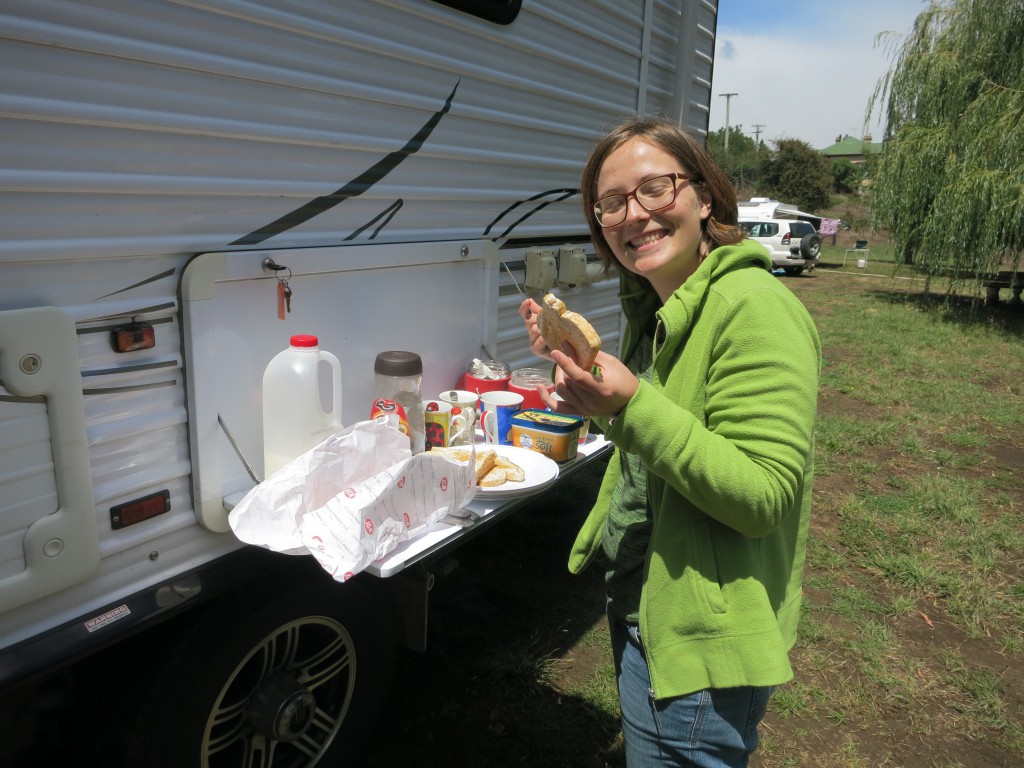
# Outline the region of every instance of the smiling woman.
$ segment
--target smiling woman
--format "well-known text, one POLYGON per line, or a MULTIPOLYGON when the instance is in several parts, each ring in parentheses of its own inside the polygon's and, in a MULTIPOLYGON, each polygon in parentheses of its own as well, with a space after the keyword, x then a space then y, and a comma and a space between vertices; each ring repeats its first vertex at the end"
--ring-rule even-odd
POLYGON ((758 727, 773 688, 793 677, 788 655, 796 639, 813 478, 813 436, 821 348, 814 325, 800 301, 770 273, 771 260, 764 247, 746 239, 738 224, 737 196, 722 172, 693 137, 669 122, 639 118, 624 122, 595 144, 582 174, 583 209, 601 258, 620 268, 620 297, 627 324, 617 356, 598 352, 599 377, 546 344, 537 327, 540 308, 528 298, 520 307, 534 353, 554 361, 558 409, 593 417, 616 448, 595 504, 574 545, 568 567, 576 574, 603 556, 610 631, 628 768, 697 764, 715 768, 745 767, 758 745, 758 727))

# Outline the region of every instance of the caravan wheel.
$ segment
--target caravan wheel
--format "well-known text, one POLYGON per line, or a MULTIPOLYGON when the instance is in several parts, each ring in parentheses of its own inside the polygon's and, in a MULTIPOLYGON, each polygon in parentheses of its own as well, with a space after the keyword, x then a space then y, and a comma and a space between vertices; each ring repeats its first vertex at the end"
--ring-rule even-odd
POLYGON ((258 766, 265 768, 301 768, 338 761, 350 764, 387 694, 395 649, 394 635, 384 610, 354 582, 343 584, 318 582, 285 591, 246 610, 214 611, 217 617, 193 627, 155 680, 135 731, 129 765, 219 768, 258 766))

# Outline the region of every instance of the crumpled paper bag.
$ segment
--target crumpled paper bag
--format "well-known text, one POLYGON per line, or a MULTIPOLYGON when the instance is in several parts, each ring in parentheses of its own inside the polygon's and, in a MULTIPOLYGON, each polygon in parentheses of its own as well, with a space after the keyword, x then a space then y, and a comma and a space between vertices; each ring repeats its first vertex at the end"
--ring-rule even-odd
POLYGON ((287 464, 250 491, 229 513, 229 525, 241 541, 288 554, 312 554, 337 581, 344 581, 395 549, 398 544, 471 501, 476 492, 474 461, 465 463, 428 452, 411 455, 408 437, 383 418, 353 424, 287 464))

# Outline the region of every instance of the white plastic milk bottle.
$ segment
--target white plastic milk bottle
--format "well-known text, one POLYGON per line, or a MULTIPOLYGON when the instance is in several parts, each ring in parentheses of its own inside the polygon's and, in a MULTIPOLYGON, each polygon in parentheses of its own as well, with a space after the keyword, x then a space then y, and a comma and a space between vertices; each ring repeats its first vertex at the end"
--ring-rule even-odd
POLYGON ((336 356, 319 348, 317 336, 312 335, 292 335, 288 349, 277 354, 270 362, 264 372, 263 383, 264 479, 288 462, 317 445, 342 427, 341 414, 342 399, 340 362, 336 356), (331 370, 331 402, 325 404, 321 395, 321 370, 323 365, 329 365, 331 370))

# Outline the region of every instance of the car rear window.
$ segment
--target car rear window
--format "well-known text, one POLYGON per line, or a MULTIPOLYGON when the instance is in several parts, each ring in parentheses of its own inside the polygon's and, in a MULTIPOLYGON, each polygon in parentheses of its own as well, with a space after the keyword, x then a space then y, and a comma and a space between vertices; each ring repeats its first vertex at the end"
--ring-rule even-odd
POLYGON ((790 231, 793 235, 802 237, 808 234, 815 234, 815 229, 809 222, 794 222, 790 224, 790 231))
POLYGON ((778 224, 774 222, 765 222, 748 221, 744 222, 740 222, 740 226, 749 237, 771 237, 777 235, 779 230, 778 224))

